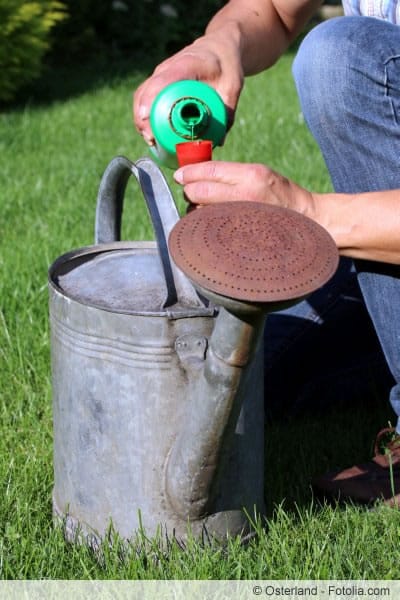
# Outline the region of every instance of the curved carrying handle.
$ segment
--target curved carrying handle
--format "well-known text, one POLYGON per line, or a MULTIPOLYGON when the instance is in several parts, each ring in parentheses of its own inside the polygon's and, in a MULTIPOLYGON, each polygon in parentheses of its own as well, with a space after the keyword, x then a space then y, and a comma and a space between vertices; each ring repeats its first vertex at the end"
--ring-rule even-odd
POLYGON ((142 190, 153 225, 167 288, 167 295, 162 308, 174 305, 178 301, 186 305, 197 307, 205 307, 190 282, 182 272, 175 266, 170 257, 167 243, 170 231, 179 219, 179 215, 170 190, 166 181, 160 170, 153 161, 147 158, 142 158, 134 163, 122 156, 117 156, 108 165, 101 180, 97 200, 95 226, 95 244, 101 244, 119 241, 121 236, 121 224, 125 189, 130 175, 134 175, 142 190))

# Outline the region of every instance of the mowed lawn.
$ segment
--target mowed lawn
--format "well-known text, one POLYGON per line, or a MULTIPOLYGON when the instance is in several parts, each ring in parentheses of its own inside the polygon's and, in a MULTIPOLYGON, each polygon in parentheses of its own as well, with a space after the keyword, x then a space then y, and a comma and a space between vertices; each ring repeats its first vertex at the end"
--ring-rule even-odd
MULTIPOLYGON (((0 112, 0 265, 1 269, 0 290, 0 577, 4 579, 235 579, 358 579, 400 578, 400 512, 380 507, 373 510, 352 506, 340 507, 322 506, 311 496, 310 479, 314 474, 337 465, 344 466, 370 457, 375 433, 395 417, 378 389, 375 403, 331 410, 325 415, 308 414, 286 423, 266 424, 266 518, 256 523, 257 535, 245 548, 234 538, 225 546, 205 546, 191 539, 184 549, 173 543, 167 550, 156 541, 142 539, 139 549, 105 544, 100 558, 88 548, 65 543, 61 529, 52 526, 51 497, 53 476, 51 384, 49 348, 47 269, 56 257, 69 250, 92 243, 96 194, 102 173, 112 156, 123 154, 134 161, 148 151, 132 126, 131 99, 133 90, 147 74, 138 66, 118 77, 105 72, 94 86, 75 94, 64 91, 73 73, 67 73, 55 96, 42 102, 30 99, 24 104, 0 112)), ((290 71, 293 55, 288 52, 270 72, 249 79, 241 99, 235 125, 222 148, 215 151, 215 158, 251 162, 265 162, 304 186, 321 192, 331 189, 324 163, 305 125, 296 98, 290 71)), ((144 203, 133 181, 128 188, 122 236, 126 239, 153 239, 144 203)), ((182 211, 181 190, 172 181, 171 172, 165 172, 182 211)))

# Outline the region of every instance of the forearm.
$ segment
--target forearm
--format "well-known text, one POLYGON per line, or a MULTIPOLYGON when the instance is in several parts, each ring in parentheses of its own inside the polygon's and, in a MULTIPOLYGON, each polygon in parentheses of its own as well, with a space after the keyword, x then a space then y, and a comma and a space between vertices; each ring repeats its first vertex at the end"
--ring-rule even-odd
POLYGON ((320 4, 320 0, 230 0, 214 17, 210 22, 206 30, 206 35, 217 35, 230 36, 239 47, 244 75, 251 75, 259 72, 271 66, 282 54, 304 26, 320 4))
POLYGON ((312 194, 314 201, 314 212, 310 216, 325 228, 332 236, 338 247, 340 254, 355 258, 373 260, 395 264, 400 264, 400 189, 356 194, 312 194))

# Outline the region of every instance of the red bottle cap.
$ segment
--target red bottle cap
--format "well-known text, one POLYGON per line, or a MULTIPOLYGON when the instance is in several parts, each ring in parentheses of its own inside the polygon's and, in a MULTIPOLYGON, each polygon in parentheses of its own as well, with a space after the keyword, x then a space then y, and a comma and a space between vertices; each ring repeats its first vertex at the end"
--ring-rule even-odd
POLYGON ((212 141, 208 140, 197 140, 189 142, 184 142, 176 144, 176 152, 179 166, 181 167, 190 164, 212 160, 212 141))

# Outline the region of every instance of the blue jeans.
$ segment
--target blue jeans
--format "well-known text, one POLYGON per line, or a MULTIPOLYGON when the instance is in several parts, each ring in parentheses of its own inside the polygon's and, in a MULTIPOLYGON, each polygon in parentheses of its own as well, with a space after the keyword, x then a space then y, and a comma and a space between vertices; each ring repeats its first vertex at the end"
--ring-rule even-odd
MULTIPOLYGON (((304 301, 290 309, 268 316, 265 330, 265 358, 266 412, 273 415, 278 413, 282 404, 284 412, 310 404, 339 401, 350 402, 370 392, 377 380, 388 395, 396 416, 400 417, 400 266, 369 261, 342 259, 335 278, 304 301), (279 399, 279 381, 282 393, 279 399)), ((400 27, 374 18, 364 17, 341 17, 329 20, 314 28, 303 41, 294 62, 293 71, 304 117, 323 154, 335 190, 339 192, 359 192, 400 188, 400 27)), ((396 426, 400 433, 400 419, 396 426)))

